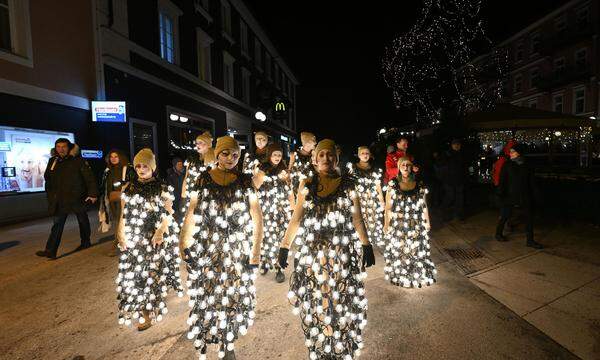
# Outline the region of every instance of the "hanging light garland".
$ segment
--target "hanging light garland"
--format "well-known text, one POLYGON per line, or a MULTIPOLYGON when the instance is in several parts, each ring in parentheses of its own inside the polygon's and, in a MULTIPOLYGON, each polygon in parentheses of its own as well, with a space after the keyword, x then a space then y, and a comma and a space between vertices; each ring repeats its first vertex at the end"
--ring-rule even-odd
POLYGON ((493 147, 498 145, 505 144, 508 140, 513 139, 520 143, 528 145, 536 145, 553 142, 559 143, 564 147, 575 146, 579 144, 584 144, 591 140, 592 127, 582 126, 578 128, 564 129, 553 129, 545 128, 541 129, 511 130, 505 130, 481 132, 477 134, 477 137, 484 147, 489 146, 493 147))
POLYGON ((407 107, 415 111, 417 123, 423 127, 440 124, 444 109, 455 109, 459 115, 473 110, 490 108, 502 94, 503 84, 502 80, 506 72, 507 54, 505 50, 494 50, 484 60, 477 63, 470 62, 475 55, 474 48, 475 44, 482 43, 491 44, 484 31, 482 22, 479 17, 483 0, 424 0, 424 4, 419 18, 409 31, 395 39, 390 46, 385 49, 382 64, 384 79, 387 85, 392 91, 394 101, 397 107, 407 107))
POLYGON ((378 187, 381 186, 383 174, 381 169, 374 168, 366 170, 361 169, 354 164, 347 163, 348 173, 356 177, 356 191, 359 197, 361 207, 361 211, 370 242, 382 248, 384 247, 383 224, 383 217, 384 207, 379 198, 378 187))

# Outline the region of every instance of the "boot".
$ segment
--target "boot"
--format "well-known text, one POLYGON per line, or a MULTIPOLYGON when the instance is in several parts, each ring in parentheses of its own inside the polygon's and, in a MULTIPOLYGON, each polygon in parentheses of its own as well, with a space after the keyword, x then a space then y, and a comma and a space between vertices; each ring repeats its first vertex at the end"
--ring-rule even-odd
POLYGON ((528 239, 526 245, 528 247, 530 247, 536 249, 543 249, 544 247, 543 245, 537 242, 532 239, 528 239))
POLYGON ((143 310, 143 316, 145 320, 146 321, 142 324, 139 324, 138 327, 138 331, 142 331, 146 330, 152 326, 151 319, 147 310, 143 310))
POLYGON ((498 241, 503 242, 507 241, 507 238, 503 236, 503 231, 504 225, 503 227, 502 223, 499 223, 496 228, 496 232, 495 239, 498 241))
POLYGON ((235 354, 233 350, 231 351, 226 351, 223 360, 236 360, 235 354))
POLYGON ((277 283, 283 283, 285 280, 285 275, 282 271, 281 269, 277 269, 277 273, 276 274, 275 279, 277 283))
POLYGON ((48 250, 45 250, 41 251, 37 251, 35 254, 40 257, 46 257, 52 260, 56 259, 56 254, 51 252, 48 250))

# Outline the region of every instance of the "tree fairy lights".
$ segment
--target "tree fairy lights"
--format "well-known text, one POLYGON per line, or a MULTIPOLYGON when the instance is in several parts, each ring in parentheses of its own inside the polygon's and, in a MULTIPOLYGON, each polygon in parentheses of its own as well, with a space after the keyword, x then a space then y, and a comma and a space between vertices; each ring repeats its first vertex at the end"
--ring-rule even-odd
POLYGON ((367 323, 367 303, 363 281, 367 274, 361 270, 361 243, 352 223, 353 203, 352 199, 356 196, 355 189, 355 181, 348 176, 343 176, 341 182, 336 191, 324 198, 317 195, 318 181, 313 179, 312 184, 302 190, 306 195, 304 204, 305 214, 297 232, 295 243, 297 250, 295 254, 294 269, 290 281, 289 301, 293 307, 293 313, 299 316, 305 336, 305 344, 309 351, 309 359, 339 359, 350 360, 360 355, 363 344, 362 332, 367 323))
MULTIPOLYGON (((251 256, 253 225, 250 214, 249 199, 256 196, 249 177, 241 175, 227 186, 216 184, 208 172, 202 172, 199 177, 195 188, 198 193, 198 201, 195 205, 191 231, 193 242, 189 248, 188 270, 189 274, 187 284, 191 310, 188 320, 189 330, 187 334, 188 339, 193 340, 195 348, 200 351, 200 358, 205 360, 206 344, 219 344, 219 359, 234 350, 234 342, 241 335, 245 335, 255 319, 256 291, 254 283, 256 276, 247 264, 251 256)), ((190 231, 186 225, 184 232, 190 231)))
POLYGON ((360 200, 361 211, 370 242, 375 244, 379 247, 383 248, 384 244, 383 229, 383 219, 384 205, 380 196, 382 177, 382 170, 374 168, 368 169, 362 169, 354 164, 347 163, 348 172, 356 177, 357 181, 356 190, 360 200))
POLYGON ((393 93, 394 101, 397 107, 401 106, 411 108, 416 114, 418 124, 424 127, 440 123, 444 111, 450 110, 462 115, 468 110, 491 106, 501 96, 503 71, 507 54, 501 50, 493 52, 478 64, 471 61, 475 53, 474 48, 481 44, 490 44, 484 33, 483 24, 479 17, 483 0, 424 0, 424 5, 419 18, 409 31, 395 39, 385 50, 382 62, 384 80, 393 93))
POLYGON ((420 287, 434 283, 437 272, 431 258, 429 238, 429 217, 425 200, 427 190, 417 185, 413 190, 402 190, 397 180, 393 180, 388 184, 389 198, 391 199, 390 222, 386 237, 386 245, 384 253, 386 264, 384 268, 385 278, 395 285, 406 287, 420 287))
POLYGON ((132 319, 143 325, 146 321, 159 322, 168 311, 165 300, 169 288, 175 289, 180 297, 184 295, 181 284, 179 267, 180 261, 177 231, 177 224, 173 223, 169 202, 173 200, 172 188, 168 188, 155 179, 145 183, 133 180, 121 196, 124 202, 123 214, 125 243, 126 248, 120 256, 118 276, 116 280, 119 305, 119 324, 132 325, 132 319), (163 242, 159 245, 154 245, 152 240, 156 233, 166 221, 169 226, 163 236, 163 242))

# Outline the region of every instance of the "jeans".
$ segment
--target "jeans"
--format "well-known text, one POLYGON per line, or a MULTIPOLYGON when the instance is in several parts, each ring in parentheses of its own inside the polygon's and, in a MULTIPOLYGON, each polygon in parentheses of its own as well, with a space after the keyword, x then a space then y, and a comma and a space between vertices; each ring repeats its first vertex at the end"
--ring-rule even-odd
POLYGON ((464 208, 465 200, 464 185, 454 185, 444 184, 444 199, 442 205, 442 209, 448 212, 448 215, 456 216, 457 218, 462 219, 464 218, 464 208))
MULTIPOLYGON (((68 214, 58 214, 54 216, 52 228, 46 246, 46 250, 55 255, 57 253, 61 240, 64 227, 68 214)), ((91 231, 88 216, 86 210, 81 212, 75 213, 78 221, 81 241, 81 245, 90 245, 90 239, 91 231)))
MULTIPOLYGON (((527 242, 532 242, 534 238, 533 227, 533 220, 534 216, 532 207, 521 207, 522 213, 526 226, 526 234, 527 242)), ((496 235, 502 235, 506 223, 510 218, 515 207, 514 205, 506 205, 501 207, 500 216, 497 226, 496 231, 496 235)))

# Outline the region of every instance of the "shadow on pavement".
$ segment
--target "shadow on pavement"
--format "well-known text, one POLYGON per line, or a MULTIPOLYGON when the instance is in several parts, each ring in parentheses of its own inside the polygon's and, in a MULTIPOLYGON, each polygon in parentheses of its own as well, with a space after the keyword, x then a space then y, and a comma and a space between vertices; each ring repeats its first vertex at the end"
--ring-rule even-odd
POLYGON ((3 251, 12 247, 16 246, 21 243, 18 241, 6 241, 8 242, 4 242, 0 243, 0 251, 3 251))

